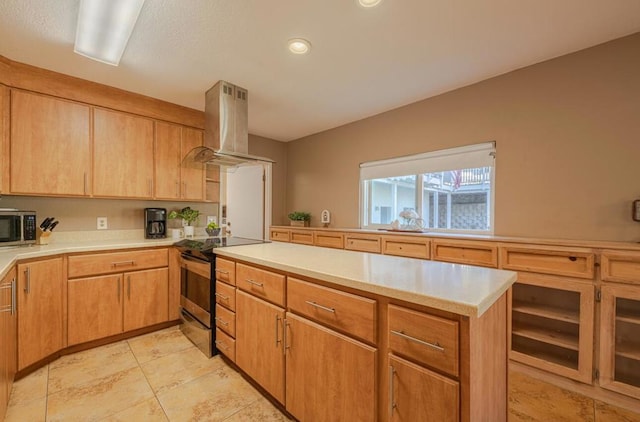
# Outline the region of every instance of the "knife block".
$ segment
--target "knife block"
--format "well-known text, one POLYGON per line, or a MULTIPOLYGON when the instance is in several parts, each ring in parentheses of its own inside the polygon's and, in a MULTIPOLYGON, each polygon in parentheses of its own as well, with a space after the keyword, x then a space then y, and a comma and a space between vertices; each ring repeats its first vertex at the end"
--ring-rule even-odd
POLYGON ((52 232, 47 232, 43 231, 40 229, 37 230, 36 239, 36 243, 39 245, 48 245, 51 237, 52 232))

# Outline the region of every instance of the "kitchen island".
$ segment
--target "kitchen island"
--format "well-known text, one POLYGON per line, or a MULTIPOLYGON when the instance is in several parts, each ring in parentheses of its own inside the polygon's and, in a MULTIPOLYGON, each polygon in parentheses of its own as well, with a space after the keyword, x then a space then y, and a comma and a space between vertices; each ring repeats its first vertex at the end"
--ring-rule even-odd
POLYGON ((217 249, 217 256, 235 263, 235 338, 229 337, 221 350, 289 412, 300 420, 321 420, 326 417, 368 420, 507 421, 507 290, 516 280, 516 273, 479 267, 275 242, 217 249))

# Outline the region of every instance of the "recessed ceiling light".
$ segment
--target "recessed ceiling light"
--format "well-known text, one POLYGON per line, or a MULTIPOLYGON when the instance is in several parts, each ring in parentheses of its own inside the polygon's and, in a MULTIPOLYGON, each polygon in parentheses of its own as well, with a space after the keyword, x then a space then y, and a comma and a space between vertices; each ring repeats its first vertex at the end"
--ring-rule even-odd
POLYGON ((288 46, 290 51, 295 54, 305 54, 309 52, 311 47, 310 42, 304 39, 300 38, 297 38, 288 40, 288 46))
POLYGON ((378 5, 383 0, 358 0, 360 5, 361 6, 367 8, 374 7, 378 5))

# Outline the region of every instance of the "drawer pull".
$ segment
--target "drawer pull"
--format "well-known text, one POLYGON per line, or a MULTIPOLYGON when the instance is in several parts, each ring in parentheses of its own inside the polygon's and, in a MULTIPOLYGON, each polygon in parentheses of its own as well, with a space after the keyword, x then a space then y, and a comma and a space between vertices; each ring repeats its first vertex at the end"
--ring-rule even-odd
POLYGON ((335 313, 335 309, 333 308, 323 306, 312 301, 304 301, 308 304, 312 306, 329 312, 334 313, 335 313))
POLYGON ((226 296, 216 292, 215 295, 217 297, 221 298, 223 300, 227 301, 229 300, 229 296, 226 296))
POLYGON ((577 261, 577 257, 573 256, 571 256, 570 255, 569 260, 573 262, 577 261))
POLYGON ((229 347, 225 344, 224 343, 219 341, 215 341, 216 346, 218 346, 220 348, 228 351, 229 349, 229 347))
POLYGON ((114 262, 112 264, 113 267, 123 266, 128 265, 126 266, 131 266, 135 265, 135 261, 131 260, 130 261, 126 261, 114 262))
POLYGON ((397 406, 395 402, 394 391, 394 386, 393 379, 395 372, 395 368, 394 370, 393 366, 389 366, 389 413, 390 419, 393 415, 394 410, 397 406))
POLYGON ((393 334, 414 342, 433 348, 444 353, 445 349, 438 344, 437 343, 435 344, 424 341, 411 336, 407 335, 401 331, 391 330, 392 335, 393 334))
POLYGON ((216 271, 214 272, 223 274, 228 275, 229 273, 228 271, 219 269, 214 270, 216 271))
POLYGON ((255 281, 251 279, 245 279, 246 282, 252 285, 258 286, 259 287, 263 287, 263 283, 260 283, 255 281))
POLYGON ((229 324, 229 323, 218 317, 215 317, 215 321, 216 321, 226 326, 230 325, 229 324))

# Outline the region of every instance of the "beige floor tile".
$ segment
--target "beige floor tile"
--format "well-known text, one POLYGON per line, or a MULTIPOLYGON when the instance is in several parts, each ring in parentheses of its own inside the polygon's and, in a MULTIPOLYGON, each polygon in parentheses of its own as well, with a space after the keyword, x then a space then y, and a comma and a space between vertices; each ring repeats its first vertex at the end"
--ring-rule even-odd
POLYGON ((158 395, 159 400, 168 417, 171 422, 196 421, 221 421, 237 412, 260 398, 259 393, 252 387, 238 374, 227 366, 223 366, 210 374, 206 375, 158 395))
POLYGON ((133 422, 137 421, 152 422, 167 422, 168 420, 164 412, 157 399, 155 397, 139 404, 102 420, 99 422, 133 422))
POLYGON ((5 416, 4 422, 45 422, 47 397, 44 396, 31 401, 24 401, 10 405, 5 416))
POLYGON ((49 379, 49 394, 51 394, 76 385, 83 384, 97 378, 102 378, 112 374, 130 369, 139 366, 126 341, 123 341, 65 356, 58 359, 50 364, 49 379))
POLYGON ((182 333, 177 326, 128 340, 129 345, 139 363, 143 363, 155 359, 192 347, 193 345, 182 333))
POLYGON ((148 381, 156 394, 158 394, 212 372, 225 364, 219 356, 208 358, 196 347, 190 347, 190 348, 153 360, 141 364, 142 369, 148 381))
POLYGON ((49 365, 46 365, 38 370, 15 382, 14 382, 9 403, 9 406, 18 405, 25 402, 30 402, 38 398, 47 397, 47 384, 49 369, 49 365))
POLYGON ((263 398, 260 398, 254 403, 239 411, 230 417, 224 420, 224 422, 244 422, 249 421, 272 422, 286 422, 291 420, 285 416, 274 406, 267 400, 263 398))
POLYGON ((640 413, 636 413, 595 400, 595 422, 640 422, 640 413))
POLYGON ((49 396, 47 406, 47 421, 96 421, 134 406, 153 397, 153 393, 140 367, 135 368, 113 374, 73 387, 67 388, 49 396))
POLYGON ((592 399, 557 387, 516 372, 511 372, 509 379, 509 422, 542 421, 565 422, 594 422, 594 403, 592 399))

